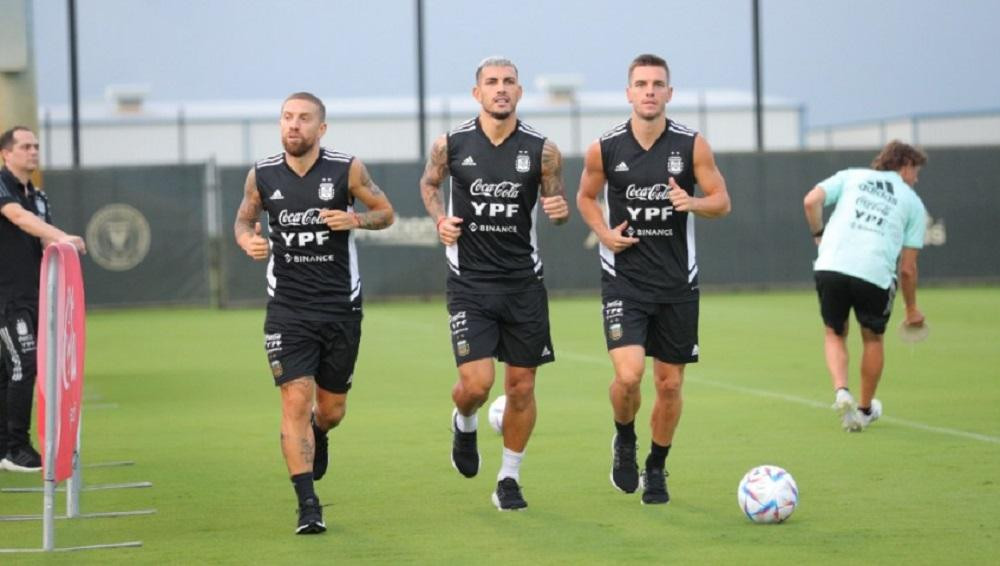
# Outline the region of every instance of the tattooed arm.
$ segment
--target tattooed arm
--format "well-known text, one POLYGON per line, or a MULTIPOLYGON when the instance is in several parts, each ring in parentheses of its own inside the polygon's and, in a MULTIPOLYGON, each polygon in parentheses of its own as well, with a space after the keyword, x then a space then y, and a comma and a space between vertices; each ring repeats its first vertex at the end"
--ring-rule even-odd
POLYGON ((541 159, 542 165, 541 177, 540 198, 543 210, 554 224, 558 225, 563 224, 569 219, 569 207, 565 197, 565 189, 562 177, 562 157, 560 151, 554 143, 546 139, 543 146, 541 159))
POLYGON ((447 161, 448 156, 447 143, 447 136, 443 134, 436 140, 432 146, 425 169, 420 181, 420 187, 422 199, 430 217, 435 221, 439 240, 445 245, 452 245, 462 233, 459 225, 462 221, 460 217, 449 216, 446 211, 440 186, 449 173, 447 161))
POLYGON ((268 257, 269 247, 267 240, 261 236, 261 226, 259 219, 263 206, 256 184, 255 169, 251 168, 246 178, 243 199, 238 209, 234 226, 234 233, 237 244, 244 250, 247 255, 255 260, 263 260, 268 257))
POLYGON ((384 229, 392 224, 394 220, 394 210, 386 195, 371 178, 365 166, 359 159, 355 158, 352 162, 349 173, 348 188, 352 195, 366 206, 369 211, 362 213, 325 209, 320 212, 320 217, 326 224, 330 230, 348 230, 356 228, 374 230, 384 229))

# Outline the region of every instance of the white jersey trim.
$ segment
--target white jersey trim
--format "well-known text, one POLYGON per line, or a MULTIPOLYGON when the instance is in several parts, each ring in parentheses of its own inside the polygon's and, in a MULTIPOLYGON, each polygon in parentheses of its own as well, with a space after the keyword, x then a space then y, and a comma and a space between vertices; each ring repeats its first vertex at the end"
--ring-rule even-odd
POLYGON ((284 160, 284 153, 280 153, 275 155, 267 157, 256 162, 256 167, 260 168, 272 166, 281 164, 284 160))
POLYGON ((519 122, 518 129, 520 131, 527 134, 544 140, 545 136, 539 132, 529 125, 523 122, 519 122))
MULTIPOLYGON (((350 300, 353 301, 359 297, 361 292, 361 281, 358 261, 358 257, 355 240, 355 230, 349 230, 348 243, 349 265, 351 283, 351 289, 350 300)), ((354 211, 354 206, 348 206, 346 211, 350 213, 354 211)))
MULTIPOLYGON (((599 245, 599 253, 602 269, 607 272, 612 276, 616 276, 615 261, 615 254, 601 242, 599 245)), ((603 214, 605 223, 610 227, 610 213, 608 195, 609 189, 607 181, 604 187, 604 195, 603 214)))
POLYGON ((628 120, 627 120, 607 131, 601 135, 600 139, 603 140, 609 139, 615 137, 624 133, 627 131, 628 120))
POLYGON ((469 119, 449 131, 449 135, 470 131, 475 129, 475 119, 469 119))
POLYGON ((533 269, 536 274, 541 273, 543 267, 541 261, 537 235, 537 212, 540 199, 538 199, 532 208, 530 213, 531 225, 529 236, 530 234, 531 257, 534 265, 533 269))
MULTIPOLYGON (((458 239, 456 242, 446 247, 446 258, 450 269, 457 275, 461 275, 459 263, 458 239)), ((449 181, 449 189, 447 215, 452 217, 453 213, 453 186, 454 180, 450 176, 449 181)))
POLYGON ((686 232, 686 239, 688 255, 688 283, 693 282, 698 273, 698 269, 696 255, 695 232, 695 215, 688 212, 686 232))

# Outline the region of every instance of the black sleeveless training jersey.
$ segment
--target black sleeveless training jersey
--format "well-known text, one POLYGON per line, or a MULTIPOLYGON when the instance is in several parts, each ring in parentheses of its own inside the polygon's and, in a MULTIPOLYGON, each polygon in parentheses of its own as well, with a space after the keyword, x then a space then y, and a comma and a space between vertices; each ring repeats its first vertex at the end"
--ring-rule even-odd
POLYGON ((349 170, 353 157, 343 153, 321 148, 319 157, 305 176, 300 177, 287 165, 284 152, 259 161, 255 165, 257 188, 268 216, 270 256, 267 268, 268 316, 324 321, 329 320, 356 320, 361 318, 361 284, 353 231, 330 231, 318 215, 323 208, 353 211, 353 198, 348 189, 349 170))
POLYGON ((640 242, 616 254, 601 244, 602 288, 604 295, 615 295, 653 303, 685 302, 698 299, 697 266, 695 248, 694 215, 674 210, 668 195, 670 177, 689 194, 694 195, 693 151, 696 132, 671 120, 667 120, 667 127, 647 152, 640 146, 633 134, 629 120, 604 134, 599 140, 605 177, 605 221, 613 228, 628 220, 624 235, 639 238, 640 242))
POLYGON ((482 129, 478 117, 460 125, 447 134, 448 166, 451 177, 448 207, 448 215, 462 218, 461 235, 453 245, 447 247, 446 254, 449 268, 448 289, 485 293, 509 293, 541 285, 543 270, 537 242, 536 223, 541 175, 541 158, 545 137, 519 120, 513 133, 498 146, 494 146, 482 129))

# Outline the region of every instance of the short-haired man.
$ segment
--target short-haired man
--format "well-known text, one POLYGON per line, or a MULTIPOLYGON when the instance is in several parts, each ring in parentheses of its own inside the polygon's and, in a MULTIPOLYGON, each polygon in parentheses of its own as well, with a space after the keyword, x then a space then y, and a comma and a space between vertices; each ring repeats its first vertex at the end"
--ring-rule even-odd
POLYGON ((452 414, 452 464, 464 477, 475 477, 481 464, 477 446, 478 410, 486 401, 495 378, 494 357, 505 363, 505 392, 507 399, 503 422, 503 456, 492 501, 501 512, 526 508, 520 485, 519 468, 536 419, 534 388, 537 367, 555 360, 549 329, 548 305, 536 235, 536 217, 539 206, 554 224, 564 224, 569 214, 561 172, 561 155, 556 145, 516 117, 516 108, 522 94, 516 66, 507 58, 491 57, 480 62, 472 94, 482 107, 477 118, 466 121, 434 142, 420 185, 423 201, 431 217, 435 220, 440 241, 445 245, 448 266, 447 293, 453 350, 459 377, 451 392, 455 407, 452 414), (450 173, 451 181, 447 210, 439 186, 450 173))
POLYGON ((849 431, 862 431, 882 415, 882 403, 874 397, 884 366, 884 333, 891 314, 897 283, 897 271, 906 309, 904 324, 920 328, 924 323, 924 316, 916 306, 917 256, 923 246, 926 223, 926 212, 922 201, 911 187, 917 183, 920 170, 927 160, 923 152, 905 143, 893 140, 880 151, 869 168, 845 169, 818 183, 804 198, 805 216, 818 250, 814 274, 825 331, 825 358, 835 392, 834 408, 840 415, 842 427, 849 431), (848 352, 846 342, 849 314, 852 308, 859 323, 863 345, 859 404, 848 390, 848 352), (827 224, 823 224, 823 207, 835 205, 827 224))
POLYGON ((56 241, 73 244, 81 253, 85 251, 84 241, 78 236, 69 235, 51 224, 51 213, 47 196, 30 181, 39 164, 39 143, 34 133, 26 127, 16 126, 0 134, 0 152, 4 165, 0 170, 0 256, 3 266, 0 270, 0 469, 32 473, 41 469, 41 457, 30 443, 30 425, 36 370, 36 349, 40 270, 43 246, 56 241))
POLYGON ((612 441, 612 485, 628 494, 643 484, 642 504, 668 503, 665 462, 681 415, 684 365, 698 361, 699 286, 694 236, 695 216, 714 218, 729 214, 730 202, 726 185, 704 136, 666 117, 666 105, 672 97, 669 68, 663 58, 646 53, 633 60, 628 69, 627 98, 633 108, 629 119, 606 133, 588 147, 576 202, 582 216, 600 240, 603 312, 606 344, 616 373, 609 389, 616 431, 612 441), (656 396, 651 415, 651 448, 640 478, 637 462, 634 420, 640 405, 640 385, 647 355, 652 356, 656 396), (603 210, 596 197, 603 192, 608 210, 603 210), (694 196, 696 183, 705 196, 694 196))
POLYGON ((361 286, 353 229, 382 229, 393 223, 394 213, 388 198, 372 180, 360 159, 318 145, 327 128, 324 103, 311 93, 301 92, 290 95, 282 105, 280 123, 283 152, 258 161, 248 174, 234 228, 237 243, 254 260, 270 259, 267 269, 268 304, 263 339, 275 385, 279 387, 282 403, 281 448, 300 505, 296 534, 322 533, 326 528, 313 483, 325 474, 328 462, 327 431, 339 424, 345 415, 347 394, 351 387, 361 334, 362 305, 361 286), (269 213, 269 241, 261 236, 259 218, 262 211, 269 213), (361 201, 369 211, 355 212, 355 201, 361 201))

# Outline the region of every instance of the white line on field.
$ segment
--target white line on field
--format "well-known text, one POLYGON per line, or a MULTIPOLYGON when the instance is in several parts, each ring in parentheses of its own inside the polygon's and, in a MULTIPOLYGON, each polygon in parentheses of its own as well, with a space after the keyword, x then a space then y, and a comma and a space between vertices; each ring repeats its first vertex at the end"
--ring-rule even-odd
MULTIPOLYGON (((829 404, 791 395, 731 384, 690 376, 686 376, 685 380, 699 384, 753 395, 781 400, 820 409, 829 410, 829 404)), ((997 444, 1000 444, 1000 437, 969 432, 951 428, 934 426, 898 418, 883 416, 880 420, 909 428, 997 444)), ((562 351, 558 351, 557 356, 561 358, 579 362, 607 364, 610 368, 610 360, 605 357, 562 351)))

